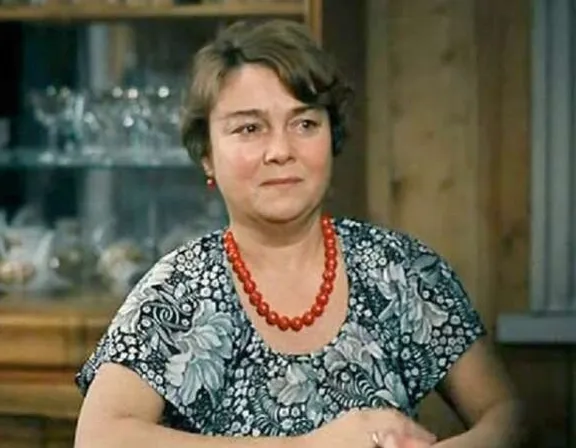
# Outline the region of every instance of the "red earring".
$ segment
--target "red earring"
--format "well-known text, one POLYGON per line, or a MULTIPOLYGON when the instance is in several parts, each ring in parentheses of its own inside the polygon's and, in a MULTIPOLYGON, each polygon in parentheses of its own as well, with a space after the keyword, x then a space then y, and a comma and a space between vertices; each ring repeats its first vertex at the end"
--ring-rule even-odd
POLYGON ((208 188, 212 189, 214 188, 216 184, 214 178, 212 177, 208 177, 206 180, 206 184, 208 188))

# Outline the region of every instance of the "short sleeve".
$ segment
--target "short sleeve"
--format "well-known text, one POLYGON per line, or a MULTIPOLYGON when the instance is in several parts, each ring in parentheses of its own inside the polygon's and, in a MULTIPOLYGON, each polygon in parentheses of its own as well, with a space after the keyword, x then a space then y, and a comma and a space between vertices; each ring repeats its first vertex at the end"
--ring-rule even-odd
MULTIPOLYGON (((95 349, 76 375, 76 382, 82 394, 85 395, 100 367, 106 363, 114 363, 122 365, 133 371, 167 401, 173 401, 166 383, 167 371, 170 359, 174 354, 174 348, 170 344, 170 332, 167 320, 168 315, 174 320, 179 320, 176 302, 178 294, 178 285, 174 273, 175 254, 169 254, 163 258, 148 271, 128 295, 116 313, 105 333, 99 341, 95 349)), ((174 406, 180 404, 174 401, 174 406)))
POLYGON ((220 263, 214 260, 209 244, 213 239, 207 238, 208 242, 202 239, 187 245, 162 258, 140 281, 122 304, 96 348, 76 376, 76 382, 83 394, 87 392, 99 368, 105 363, 116 363, 126 367, 134 372, 151 387, 170 405, 167 410, 185 420, 192 430, 197 430, 202 421, 221 398, 226 372, 226 366, 230 364, 233 353, 235 323, 228 302, 222 298, 227 282, 220 263))
POLYGON ((486 334, 486 330, 479 316, 455 271, 443 258, 419 242, 413 242, 410 249, 409 262, 402 268, 398 268, 395 275, 399 278, 398 287, 404 289, 400 295, 400 362, 403 372, 403 378, 411 404, 414 408, 428 393, 434 389, 460 357, 480 338, 486 334))

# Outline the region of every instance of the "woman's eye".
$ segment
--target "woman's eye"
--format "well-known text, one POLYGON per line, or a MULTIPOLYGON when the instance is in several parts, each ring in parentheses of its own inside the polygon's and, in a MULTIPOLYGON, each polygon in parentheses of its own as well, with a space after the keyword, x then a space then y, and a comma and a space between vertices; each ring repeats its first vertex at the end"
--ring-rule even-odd
POLYGON ((305 131, 316 129, 319 125, 319 123, 313 120, 309 119, 302 119, 297 123, 297 127, 302 130, 305 131))
POLYGON ((257 124, 251 123, 247 124, 237 127, 234 131, 235 134, 247 135, 252 134, 258 132, 260 128, 257 124))

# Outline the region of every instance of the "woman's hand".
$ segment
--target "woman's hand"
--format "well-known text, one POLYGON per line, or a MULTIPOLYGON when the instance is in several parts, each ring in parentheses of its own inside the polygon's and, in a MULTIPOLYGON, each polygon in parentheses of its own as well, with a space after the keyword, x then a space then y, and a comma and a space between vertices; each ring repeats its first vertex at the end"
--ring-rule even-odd
POLYGON ((311 448, 428 448, 436 441, 436 437, 428 431, 398 411, 389 409, 382 410, 353 410, 306 436, 305 445, 311 448))
POLYGON ((391 433, 386 435, 382 441, 379 440, 378 445, 375 445, 384 448, 432 448, 434 441, 426 441, 421 439, 408 436, 401 436, 391 433))

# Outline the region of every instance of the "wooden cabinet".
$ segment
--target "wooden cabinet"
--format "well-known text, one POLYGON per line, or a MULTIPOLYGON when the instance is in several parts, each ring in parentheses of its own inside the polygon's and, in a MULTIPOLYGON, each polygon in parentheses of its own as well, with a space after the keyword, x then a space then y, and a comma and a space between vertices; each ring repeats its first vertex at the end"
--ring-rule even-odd
MULTIPOLYGON (((106 328, 121 301, 80 292, 64 298, 34 298, 23 296, 0 296, 0 448, 72 447, 75 421, 81 404, 81 397, 74 383, 74 375, 106 328)), ((342 69, 352 82, 357 96, 352 122, 352 137, 346 150, 335 163, 334 188, 339 191, 330 204, 335 213, 364 217, 366 212, 364 140, 365 136, 364 89, 365 50, 364 45, 364 1, 333 0, 281 1, 230 1, 197 3, 179 6, 165 0, 158 0, 146 5, 114 4, 92 0, 64 3, 49 0, 42 6, 0 6, 0 28, 16 24, 49 22, 65 26, 96 22, 180 21, 210 27, 241 17, 281 17, 303 21, 309 25, 313 33, 340 63, 342 69)), ((8 180, 0 176, 0 191, 8 180)))
POLYGON ((92 350, 118 305, 116 302, 100 298, 83 296, 63 299, 33 299, 22 297, 3 297, 0 301, 0 448, 66 447, 72 446, 74 425, 81 403, 81 396, 75 386, 74 376, 78 368, 92 350))
POLYGON ((155 19, 167 18, 188 20, 201 18, 248 17, 282 17, 302 19, 311 24, 317 19, 313 16, 317 10, 317 1, 313 0, 309 1, 233 1, 196 3, 181 5, 175 4, 170 0, 154 0, 150 2, 110 2, 94 0, 85 0, 77 2, 55 2, 49 1, 42 5, 8 6, 0 6, 0 21, 61 21, 59 22, 106 20, 116 21, 121 20, 134 20, 146 18, 155 19))

